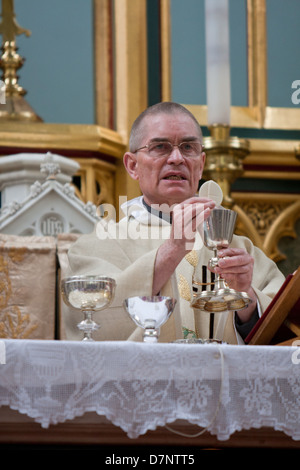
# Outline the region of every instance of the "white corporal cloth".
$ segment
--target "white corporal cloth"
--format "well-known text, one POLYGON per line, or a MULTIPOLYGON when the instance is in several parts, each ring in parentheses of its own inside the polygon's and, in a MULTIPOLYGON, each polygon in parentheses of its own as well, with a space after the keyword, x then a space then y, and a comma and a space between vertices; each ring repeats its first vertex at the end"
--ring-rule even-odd
POLYGON ((236 431, 253 428, 268 427, 284 432, 296 440, 300 440, 300 351, 298 347, 267 346, 249 346, 220 344, 189 344, 165 343, 149 344, 129 341, 87 342, 39 340, 8 340, 2 340, 2 360, 0 364, 0 422, 1 418, 1 406, 7 406, 32 418, 44 428, 63 422, 92 411, 107 418, 111 422, 125 431, 129 438, 136 438, 159 426, 169 425, 176 420, 182 419, 199 426, 199 430, 205 428, 220 440, 227 440, 236 431))

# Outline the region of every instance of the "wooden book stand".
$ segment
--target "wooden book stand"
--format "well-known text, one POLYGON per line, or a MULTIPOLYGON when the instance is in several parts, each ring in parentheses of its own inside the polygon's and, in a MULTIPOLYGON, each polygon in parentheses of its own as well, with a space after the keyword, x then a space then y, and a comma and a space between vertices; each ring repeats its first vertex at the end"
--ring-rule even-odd
POLYGON ((246 338, 244 343, 251 345, 266 345, 270 344, 285 345, 291 345, 295 340, 300 339, 300 267, 292 274, 288 275, 285 281, 280 289, 273 299, 268 307, 246 338))

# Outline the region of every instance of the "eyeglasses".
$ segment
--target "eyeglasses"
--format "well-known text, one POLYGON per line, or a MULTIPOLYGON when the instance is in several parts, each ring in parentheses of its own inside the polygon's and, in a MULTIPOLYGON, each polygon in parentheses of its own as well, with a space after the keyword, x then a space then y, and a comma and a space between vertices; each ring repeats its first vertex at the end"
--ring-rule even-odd
POLYGON ((135 153, 142 150, 147 149, 150 157, 166 157, 170 155, 176 146, 179 150, 181 155, 187 158, 196 157, 200 156, 204 148, 204 147, 200 142, 196 141, 184 141, 177 145, 173 145, 170 141, 156 141, 149 144, 139 148, 132 153, 135 153))

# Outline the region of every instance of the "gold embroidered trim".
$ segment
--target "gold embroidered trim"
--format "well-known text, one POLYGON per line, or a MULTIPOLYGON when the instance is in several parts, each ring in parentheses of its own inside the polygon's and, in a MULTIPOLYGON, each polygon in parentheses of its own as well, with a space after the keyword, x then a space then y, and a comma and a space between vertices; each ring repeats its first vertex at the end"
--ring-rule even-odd
POLYGON ((185 257, 185 259, 194 267, 196 267, 198 263, 198 256, 196 251, 195 250, 191 250, 185 257))
POLYGON ((190 301, 191 299, 191 294, 190 287, 188 282, 184 276, 180 274, 179 277, 178 287, 180 296, 185 300, 190 301))

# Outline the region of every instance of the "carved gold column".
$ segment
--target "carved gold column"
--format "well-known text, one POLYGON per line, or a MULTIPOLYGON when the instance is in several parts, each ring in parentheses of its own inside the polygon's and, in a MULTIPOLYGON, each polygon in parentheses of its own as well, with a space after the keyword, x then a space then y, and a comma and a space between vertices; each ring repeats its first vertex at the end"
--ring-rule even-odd
MULTIPOLYGON (((147 96, 147 15, 146 0, 116 0, 114 10, 115 52, 115 123, 117 132, 123 137, 125 143, 128 144, 130 128, 134 120, 148 105, 147 96)), ((129 200, 141 194, 138 182, 132 179, 128 174, 124 167, 122 160, 119 160, 116 175, 116 182, 117 196, 126 195, 129 200)))
POLYGON ((242 175, 243 171, 243 166, 242 161, 249 152, 249 142, 246 140, 230 136, 230 126, 216 125, 210 127, 211 137, 204 137, 204 143, 206 155, 206 162, 203 175, 205 179, 211 179, 217 182, 223 191, 223 205, 226 207, 231 208, 234 202, 231 196, 231 185, 236 179, 242 175))
POLYGON ((3 71, 2 79, 5 85, 5 103, 0 106, 0 121, 12 120, 41 121, 41 119, 32 109, 23 97, 27 93, 18 83, 17 71, 24 64, 24 59, 17 53, 16 36, 24 33, 26 36, 30 36, 30 31, 20 27, 15 18, 13 0, 2 0, 2 20, 0 24, 0 34, 2 34, 2 54, 0 60, 0 66, 3 71))

